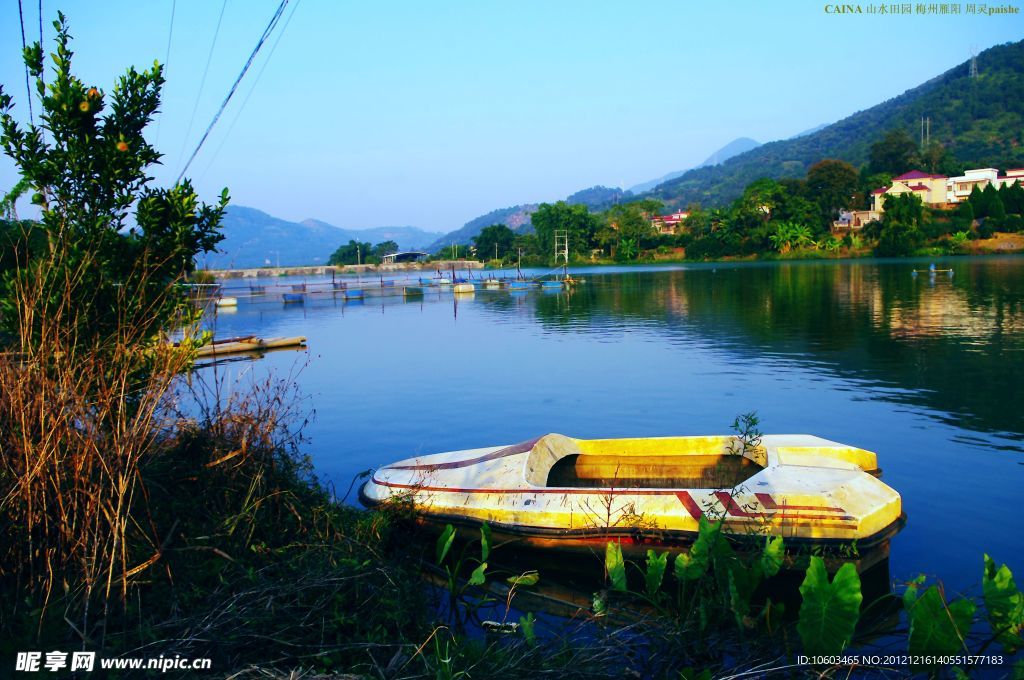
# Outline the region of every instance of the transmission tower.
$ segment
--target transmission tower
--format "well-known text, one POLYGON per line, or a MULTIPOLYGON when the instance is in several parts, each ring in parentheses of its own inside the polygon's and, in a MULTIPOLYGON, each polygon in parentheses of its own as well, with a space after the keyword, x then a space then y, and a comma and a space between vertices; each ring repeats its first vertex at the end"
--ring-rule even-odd
POLYGON ((569 259, 568 230, 556 230, 554 234, 555 238, 555 260, 557 265, 560 259, 567 267, 569 259))
POLYGON ((973 79, 978 77, 977 58, 976 50, 973 46, 971 50, 971 55, 969 71, 969 77, 973 79))

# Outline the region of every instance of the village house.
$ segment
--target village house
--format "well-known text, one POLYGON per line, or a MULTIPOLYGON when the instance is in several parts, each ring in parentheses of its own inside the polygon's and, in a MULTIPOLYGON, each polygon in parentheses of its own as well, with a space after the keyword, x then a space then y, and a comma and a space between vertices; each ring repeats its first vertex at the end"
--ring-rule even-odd
POLYGON ((927 173, 917 170, 913 170, 894 178, 889 188, 874 190, 871 195, 872 202, 871 207, 873 211, 882 212, 885 196, 896 196, 907 193, 911 193, 919 197, 924 204, 934 206, 947 204, 947 176, 927 173))
POLYGON ((867 223, 881 220, 881 213, 875 210, 860 210, 848 211, 844 210, 840 212, 838 219, 833 222, 832 227, 832 232, 839 236, 860 231, 867 223))
POLYGON ((679 228, 690 213, 685 211, 677 211, 669 215, 657 215, 652 218, 651 225, 659 234, 666 235, 672 235, 677 233, 679 228))
POLYGON ((947 190, 947 202, 955 204, 967 200, 975 186, 980 190, 984 190, 990 183, 998 189, 1003 186, 1007 186, 1019 181, 1024 185, 1024 169, 1009 169, 1004 177, 998 176, 998 170, 993 168, 966 170, 963 176, 949 178, 947 190))
POLYGON ((894 178, 892 184, 887 188, 880 188, 871 192, 871 210, 879 213, 883 211, 885 197, 909 193, 916 195, 921 199, 923 204, 934 207, 946 207, 966 201, 975 186, 980 190, 991 184, 997 189, 1019 182, 1024 186, 1024 169, 1009 169, 1005 176, 999 176, 997 169, 992 168, 968 169, 962 176, 950 177, 914 170, 894 178))

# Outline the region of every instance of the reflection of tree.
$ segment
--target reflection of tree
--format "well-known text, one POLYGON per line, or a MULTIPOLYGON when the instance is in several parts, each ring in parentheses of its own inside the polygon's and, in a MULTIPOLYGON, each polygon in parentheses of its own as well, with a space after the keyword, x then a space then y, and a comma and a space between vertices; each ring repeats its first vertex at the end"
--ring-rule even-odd
POLYGON ((548 329, 588 333, 614 329, 622 331, 642 325, 646 333, 660 333, 671 339, 684 333, 704 337, 743 361, 755 361, 767 354, 799 366, 889 387, 881 398, 920 405, 947 414, 950 421, 984 430, 1024 432, 1024 414, 1011 405, 1024 403, 1024 388, 1020 357, 1024 351, 1024 265, 1014 260, 959 261, 955 277, 910 277, 910 263, 888 264, 859 263, 845 264, 795 263, 664 272, 634 272, 605 276, 592 276, 568 298, 565 294, 529 297, 537 320, 548 329))

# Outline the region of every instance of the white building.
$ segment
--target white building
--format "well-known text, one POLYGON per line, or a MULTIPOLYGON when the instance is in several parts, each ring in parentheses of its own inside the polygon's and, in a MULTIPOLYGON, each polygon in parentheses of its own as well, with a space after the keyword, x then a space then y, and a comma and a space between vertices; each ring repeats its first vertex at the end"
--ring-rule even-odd
POLYGON ((960 203, 967 199, 975 186, 980 190, 984 190, 990 183, 997 189, 1019 181, 1024 186, 1024 169, 1009 169, 1004 177, 998 176, 998 170, 993 168, 969 169, 961 176, 947 178, 947 203, 960 203))

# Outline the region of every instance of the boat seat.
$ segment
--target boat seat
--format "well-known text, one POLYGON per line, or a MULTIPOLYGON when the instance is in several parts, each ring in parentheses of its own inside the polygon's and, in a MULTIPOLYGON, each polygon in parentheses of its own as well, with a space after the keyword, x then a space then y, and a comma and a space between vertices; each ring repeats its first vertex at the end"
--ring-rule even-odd
POLYGON ((572 454, 559 459, 550 469, 546 483, 547 487, 648 488, 733 488, 764 468, 744 456, 724 454, 699 454, 639 456, 632 452, 628 455, 604 454, 572 454))

